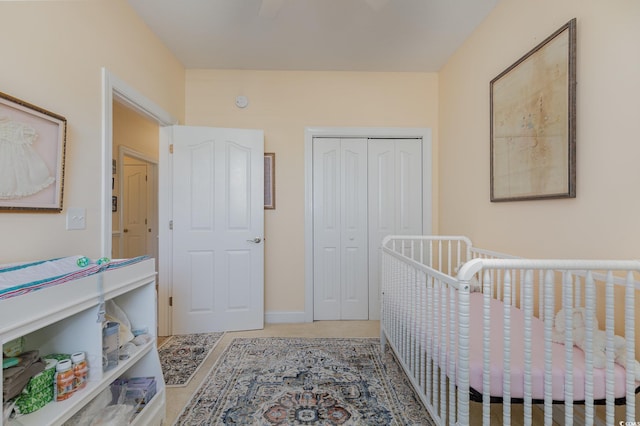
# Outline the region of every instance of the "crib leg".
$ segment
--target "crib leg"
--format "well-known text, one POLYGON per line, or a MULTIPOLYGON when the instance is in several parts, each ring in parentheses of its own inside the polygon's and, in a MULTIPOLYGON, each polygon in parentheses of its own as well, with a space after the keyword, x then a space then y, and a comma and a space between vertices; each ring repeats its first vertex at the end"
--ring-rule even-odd
POLYGON ((386 347, 386 343, 387 343, 386 339, 386 335, 384 331, 382 330, 381 329, 380 341, 381 347, 381 351, 382 355, 384 355, 386 347))

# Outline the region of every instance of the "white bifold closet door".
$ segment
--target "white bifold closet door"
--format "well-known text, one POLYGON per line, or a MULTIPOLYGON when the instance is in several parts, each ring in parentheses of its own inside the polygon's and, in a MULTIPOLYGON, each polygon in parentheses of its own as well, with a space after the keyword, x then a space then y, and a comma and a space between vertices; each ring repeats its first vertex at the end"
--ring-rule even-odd
POLYGON ((314 299, 314 320, 379 319, 380 302, 378 268, 378 250, 383 237, 390 234, 422 234, 422 148, 420 139, 318 138, 314 138, 313 147, 314 299))
POLYGON ((423 235, 423 184, 422 139, 370 139, 368 143, 368 157, 369 207, 368 211, 369 229, 369 319, 380 319, 380 294, 379 275, 380 271, 379 258, 382 239, 388 235, 423 235))

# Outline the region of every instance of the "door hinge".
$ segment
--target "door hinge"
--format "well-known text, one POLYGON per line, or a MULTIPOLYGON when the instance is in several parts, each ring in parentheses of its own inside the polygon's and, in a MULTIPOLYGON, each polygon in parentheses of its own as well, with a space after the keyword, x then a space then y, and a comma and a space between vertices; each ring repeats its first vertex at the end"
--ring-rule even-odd
POLYGON ((170 220, 169 223, 169 229, 172 230, 173 230, 173 220, 170 220))
POLYGON ((170 144, 169 147, 169 153, 172 154, 173 154, 173 144, 170 144))
POLYGON ((169 297, 169 306, 172 307, 173 305, 173 297, 171 297, 173 296, 169 297))

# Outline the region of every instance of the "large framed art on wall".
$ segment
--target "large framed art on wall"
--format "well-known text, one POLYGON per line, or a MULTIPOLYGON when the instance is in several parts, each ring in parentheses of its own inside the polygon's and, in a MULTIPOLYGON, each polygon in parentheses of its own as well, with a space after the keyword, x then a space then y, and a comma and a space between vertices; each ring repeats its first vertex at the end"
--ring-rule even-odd
POLYGON ((576 20, 572 19, 490 82, 490 167, 491 201, 509 201, 554 198, 572 198, 576 196, 576 20))
POLYGON ((66 131, 66 118, 3 93, 0 93, 0 210, 11 211, 31 211, 58 212, 62 211, 66 131))

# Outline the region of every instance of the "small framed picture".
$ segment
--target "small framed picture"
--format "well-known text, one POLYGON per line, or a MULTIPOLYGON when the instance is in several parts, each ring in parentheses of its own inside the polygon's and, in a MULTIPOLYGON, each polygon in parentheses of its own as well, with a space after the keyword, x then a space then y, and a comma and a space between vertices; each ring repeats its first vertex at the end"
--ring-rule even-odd
POLYGON ((264 209, 275 209, 275 153, 264 153, 264 209))

